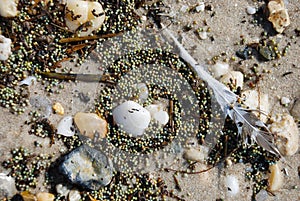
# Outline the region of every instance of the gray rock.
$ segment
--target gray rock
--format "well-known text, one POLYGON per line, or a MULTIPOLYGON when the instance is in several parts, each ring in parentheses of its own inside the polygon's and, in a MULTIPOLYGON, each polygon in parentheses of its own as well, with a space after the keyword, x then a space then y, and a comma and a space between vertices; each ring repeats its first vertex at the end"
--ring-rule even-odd
POLYGON ((78 148, 74 150, 65 157, 62 162, 59 166, 59 171, 69 179, 73 183, 92 190, 97 190, 100 188, 109 184, 113 176, 113 170, 112 163, 108 157, 101 152, 86 145, 83 145, 78 148))

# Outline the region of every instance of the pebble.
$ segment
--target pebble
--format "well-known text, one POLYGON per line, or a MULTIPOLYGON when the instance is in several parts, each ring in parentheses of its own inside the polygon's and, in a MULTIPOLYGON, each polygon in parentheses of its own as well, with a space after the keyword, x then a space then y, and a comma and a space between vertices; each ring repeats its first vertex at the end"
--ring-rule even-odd
POLYGON ((37 201, 54 201, 55 197, 53 194, 45 192, 39 192, 38 194, 37 192, 36 198, 37 196, 37 201))
POLYGON ((185 5, 183 5, 180 9, 180 11, 184 13, 187 12, 188 12, 189 8, 189 6, 185 5))
POLYGON ((36 196, 28 191, 24 191, 20 193, 23 199, 23 201, 37 201, 37 200, 36 196))
POLYGON ((58 134, 69 137, 74 135, 75 134, 75 130, 73 124, 73 120, 72 116, 64 116, 66 117, 62 118, 58 124, 57 129, 57 134, 58 134))
POLYGON ((218 79, 222 76, 228 73, 229 71, 229 65, 228 63, 218 62, 217 63, 210 67, 210 70, 213 76, 217 79, 218 79))
POLYGON ((204 2, 199 2, 197 7, 196 5, 195 11, 196 9, 196 12, 203 12, 205 9, 205 3, 204 2))
POLYGON ((55 187, 57 193, 63 196, 67 197, 68 193, 69 195, 70 189, 66 186, 65 186, 62 184, 57 184, 55 187))
POLYGON ((200 39, 205 40, 208 38, 207 32, 203 31, 202 31, 198 33, 200 38, 200 39))
POLYGON ((169 120, 169 116, 167 112, 163 110, 164 108, 162 104, 150 104, 152 105, 148 105, 145 109, 147 109, 150 113, 151 117, 157 121, 162 125, 166 125, 167 124, 169 120))
POLYGON ((18 5, 18 1, 20 0, 2 0, 0 6, 0 15, 3 17, 15 17, 18 13, 17 7, 18 5))
POLYGON ((225 186, 227 190, 226 194, 231 197, 236 196, 239 192, 239 183, 237 179, 234 175, 228 175, 227 177, 226 175, 224 182, 225 182, 225 186))
MULTIPOLYGON (((246 106, 250 109, 259 110, 266 114, 269 114, 270 110, 270 108, 268 94, 264 94, 255 90, 247 90, 243 92, 242 91, 242 96, 244 105, 246 106)), ((263 114, 259 114, 258 112, 254 112, 260 119, 261 121, 266 123, 269 117, 263 114)))
POLYGON ((151 119, 151 115, 149 111, 139 104, 133 101, 126 101, 113 109, 113 112, 112 112, 114 120, 121 129, 135 137, 143 135, 144 131, 149 125, 151 119))
POLYGON ((81 197, 80 192, 77 190, 71 190, 68 196, 68 201, 80 201, 81 197))
POLYGON ((74 117, 74 121, 81 134, 93 139, 96 132, 98 134, 100 138, 105 138, 108 131, 108 126, 107 121, 99 117, 97 114, 93 113, 89 113, 77 112, 74 117))
POLYGON ((283 181, 284 179, 282 171, 280 169, 278 164, 274 164, 269 167, 269 171, 268 186, 268 190, 272 192, 274 191, 278 191, 283 185, 283 181))
POLYGON ((220 81, 226 84, 231 84, 233 83, 236 87, 240 87, 242 90, 243 86, 243 80, 244 82, 243 74, 241 72, 237 71, 229 71, 227 74, 223 75, 220 79, 220 81))
POLYGON ((293 155, 297 152, 299 145, 299 131, 297 125, 294 120, 294 118, 290 115, 286 113, 284 114, 278 114, 270 120, 273 122, 270 126, 270 128, 269 128, 272 133, 276 135, 275 139, 275 143, 278 149, 283 156, 289 156, 293 155))
POLYGON ((282 105, 287 105, 292 101, 290 99, 286 97, 282 97, 280 101, 282 105))
POLYGON ((247 14, 252 15, 256 13, 256 8, 251 6, 248 6, 246 9, 247 14))
MULTIPOLYGON (((12 53, 11 50, 11 44, 12 42, 10 38, 6 38, 5 36, 1 35, 0 36, 0 60, 5 61, 3 60, 7 60, 12 53)), ((3 3, 0 4, 2 7, 3 5, 3 3)))
POLYGON ((55 113, 60 115, 64 115, 64 109, 62 105, 60 104, 62 103, 57 102, 53 104, 52 108, 55 113))
POLYGON ((25 85, 30 86, 36 83, 37 79, 35 76, 29 76, 24 79, 25 80, 20 81, 19 85, 25 85))
POLYGON ((282 0, 271 0, 270 2, 269 0, 268 7, 267 5, 270 14, 269 15, 268 20, 272 23, 274 28, 278 33, 282 33, 285 29, 286 27, 290 25, 290 20, 289 15, 286 8, 285 9, 284 1, 282 0))
POLYGON ((17 190, 15 186, 15 180, 14 178, 3 173, 0 173, 0 199, 9 198, 11 198, 13 196, 17 193, 17 190))
POLYGON ((204 162, 208 155, 208 148, 209 147, 201 146, 198 148, 191 147, 184 150, 183 157, 184 158, 187 160, 189 160, 199 162, 204 162))
POLYGON ((63 160, 59 166, 59 170, 63 175, 67 177, 69 181, 84 188, 92 190, 97 190, 104 186, 108 185, 111 181, 113 176, 113 170, 112 163, 108 157, 101 152, 86 145, 82 145, 74 150, 63 158, 63 160))
POLYGON ((80 32, 80 36, 87 36, 93 32, 93 31, 97 30, 103 25, 105 18, 105 14, 102 5, 98 2, 91 1, 75 0, 66 0, 66 5, 65 22, 67 27, 72 31, 76 31, 79 27, 80 26, 85 23, 91 23, 91 26, 86 26, 87 30, 80 32), (75 16, 80 16, 74 20, 72 18, 73 14, 75 16), (92 13, 100 14, 102 15, 96 16, 92 13), (67 11, 68 10, 74 11, 72 13, 67 11))

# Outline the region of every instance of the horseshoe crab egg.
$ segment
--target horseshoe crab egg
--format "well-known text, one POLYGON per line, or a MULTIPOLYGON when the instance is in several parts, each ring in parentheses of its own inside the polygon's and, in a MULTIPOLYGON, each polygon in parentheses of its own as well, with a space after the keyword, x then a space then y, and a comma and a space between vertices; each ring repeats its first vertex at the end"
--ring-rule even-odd
POLYGON ((67 0, 66 3, 66 9, 65 18, 67 27, 72 31, 80 31, 80 36, 86 36, 90 34, 94 31, 99 29, 102 25, 105 19, 105 14, 102 5, 98 2, 87 1, 79 0, 67 0))
POLYGON ((112 113, 113 115, 114 120, 121 129, 135 137, 137 137, 143 135, 144 131, 149 125, 151 118, 150 112, 144 108, 144 107, 137 103, 133 101, 127 101, 114 108, 112 113))

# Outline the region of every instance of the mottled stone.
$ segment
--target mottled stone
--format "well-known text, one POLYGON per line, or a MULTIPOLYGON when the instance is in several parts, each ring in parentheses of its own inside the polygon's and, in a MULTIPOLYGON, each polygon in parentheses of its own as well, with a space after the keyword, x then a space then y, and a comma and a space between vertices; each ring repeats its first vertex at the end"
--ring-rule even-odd
POLYGON ((105 138, 108 131, 107 128, 107 124, 106 120, 103 119, 98 116, 97 114, 93 113, 89 113, 77 112, 74 117, 74 121, 81 134, 93 139, 96 132, 98 134, 100 138, 105 138))
POLYGON ((15 179, 12 177, 5 175, 7 174, 1 173, 0 174, 0 199, 3 199, 7 197, 7 198, 11 198, 13 195, 17 193, 17 190, 15 186, 15 179))
POLYGON ((64 114, 64 109, 62 105, 60 104, 62 103, 57 102, 55 103, 54 103, 52 107, 53 111, 57 114, 62 115, 64 114))
POLYGON ((59 171, 69 179, 73 183, 81 186, 88 189, 92 190, 96 190, 100 188, 109 184, 113 176, 113 169, 112 164, 109 158, 101 152, 86 145, 82 145, 64 157, 62 162, 59 166, 59 171))
POLYGON ((277 32, 282 33, 286 27, 290 24, 290 19, 286 7, 285 9, 284 1, 282 0, 270 0, 268 4, 269 15, 268 20, 272 23, 274 28, 277 32))
POLYGON ((54 201, 55 197, 53 194, 45 192, 39 192, 38 194, 37 192, 36 198, 37 196, 37 201, 54 201))

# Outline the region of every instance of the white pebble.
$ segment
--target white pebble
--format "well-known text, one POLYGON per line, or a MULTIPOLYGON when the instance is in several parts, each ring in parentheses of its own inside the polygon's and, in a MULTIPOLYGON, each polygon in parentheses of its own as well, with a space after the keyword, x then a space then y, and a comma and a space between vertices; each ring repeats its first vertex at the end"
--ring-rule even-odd
POLYGON ((81 198, 80 192, 77 190, 71 190, 68 196, 68 201, 79 201, 81 198))
POLYGON ((281 100, 280 100, 282 105, 287 105, 292 101, 290 99, 286 97, 282 97, 281 100))
POLYGON ((188 160, 200 162, 204 162, 207 157, 208 157, 208 153, 209 151, 208 147, 202 146, 201 146, 198 148, 191 147, 186 149, 185 150, 183 154, 183 158, 184 158, 188 160))
POLYGON ((200 34, 199 35, 200 39, 204 40, 208 38, 207 32, 203 31, 198 33, 200 34))
POLYGON ((144 131, 149 125, 151 118, 150 112, 144 108, 139 104, 133 101, 127 101, 114 108, 113 111, 113 116, 114 120, 121 128, 122 129, 129 134, 131 134, 136 137, 141 135, 145 132, 144 131))
POLYGON ((74 135, 75 133, 73 124, 73 120, 72 116, 67 116, 63 118, 62 118, 58 124, 57 129, 57 134, 58 134, 69 137, 74 135))
POLYGON ((13 195, 17 193, 17 190, 15 186, 15 180, 14 178, 3 173, 0 173, 0 197, 1 199, 1 195, 5 195, 4 196, 9 198, 13 196, 13 195))
POLYGON ((91 24, 90 26, 86 26, 87 28, 88 29, 80 32, 80 36, 86 36, 90 34, 94 31, 99 29, 102 25, 104 23, 105 17, 104 11, 102 5, 98 2, 89 1, 77 0, 67 0, 66 3, 66 10, 65 19, 67 27, 72 31, 76 31, 82 24, 90 22, 91 24), (75 21, 73 18, 74 16, 79 16, 75 21), (70 11, 73 11, 73 16, 72 14, 70 11), (100 16, 95 16, 94 14, 98 15, 100 16))
POLYGON ((237 71, 231 71, 221 77, 220 80, 222 82, 226 84, 230 84, 230 83, 236 86, 236 87, 240 87, 242 90, 243 86, 243 80, 244 82, 243 74, 241 72, 237 71))
POLYGON ((218 79, 223 75, 227 74, 229 71, 229 65, 228 63, 218 62, 216 64, 210 67, 210 70, 213 75, 216 79, 218 79))
POLYGON ((196 6, 195 10, 196 8, 196 12, 203 12, 205 10, 205 6, 204 2, 200 2, 198 6, 196 6))
POLYGON ((180 10, 180 11, 184 13, 188 11, 189 10, 189 6, 185 5, 183 5, 180 10))
POLYGON ((15 17, 18 13, 17 7, 18 3, 18 0, 1 0, 0 7, 0 15, 3 17, 15 17))
MULTIPOLYGON (((5 36, 1 35, 0 36, 0 60, 7 60, 11 54, 12 53, 11 50, 11 44, 12 42, 10 38, 6 38, 5 36)), ((1 6, 4 3, 0 3, 1 6)))
POLYGON ((256 8, 251 6, 248 6, 246 9, 247 14, 252 15, 256 13, 256 8))
POLYGON ((55 187, 57 193, 61 195, 66 197, 70 191, 70 189, 66 186, 65 186, 62 184, 57 184, 55 187))
POLYGON ((25 85, 30 86, 36 83, 37 79, 35 76, 29 76, 24 79, 25 80, 20 81, 19 85, 25 85))
POLYGON ((150 106, 149 104, 146 108, 150 113, 152 118, 159 122, 162 125, 166 125, 169 120, 169 116, 167 112, 163 110, 164 108, 162 104, 151 104, 150 106))
POLYGON ((239 192, 239 183, 236 177, 232 175, 229 175, 225 177, 225 186, 227 189, 227 195, 232 196, 234 196, 238 194, 239 192))

